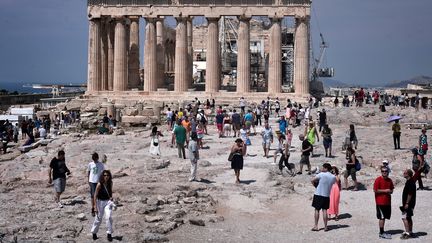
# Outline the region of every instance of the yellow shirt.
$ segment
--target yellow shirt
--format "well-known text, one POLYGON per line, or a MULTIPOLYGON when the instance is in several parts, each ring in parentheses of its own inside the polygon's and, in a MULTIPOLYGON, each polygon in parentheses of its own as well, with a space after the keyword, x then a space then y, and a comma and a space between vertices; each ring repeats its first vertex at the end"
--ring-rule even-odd
POLYGON ((392 125, 392 129, 394 133, 400 133, 401 131, 401 127, 399 123, 395 123, 392 125))

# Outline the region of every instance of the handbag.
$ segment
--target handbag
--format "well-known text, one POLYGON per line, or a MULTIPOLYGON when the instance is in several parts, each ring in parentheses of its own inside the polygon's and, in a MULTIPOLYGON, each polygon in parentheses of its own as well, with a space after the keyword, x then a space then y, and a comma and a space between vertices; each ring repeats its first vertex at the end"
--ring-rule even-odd
POLYGON ((361 165, 357 158, 355 160, 355 167, 356 171, 360 171, 361 169, 361 165))
POLYGON ((228 161, 232 162, 234 154, 235 153, 231 152, 228 157, 228 161))
POLYGON ((157 136, 156 138, 153 138, 152 140, 153 146, 158 146, 159 144, 157 136))

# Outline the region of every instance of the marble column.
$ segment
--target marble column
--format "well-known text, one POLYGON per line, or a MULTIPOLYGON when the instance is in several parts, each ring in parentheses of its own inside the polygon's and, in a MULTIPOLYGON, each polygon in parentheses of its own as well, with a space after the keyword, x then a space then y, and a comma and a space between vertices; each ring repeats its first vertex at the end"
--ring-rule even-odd
POLYGON ((114 48, 114 66, 113 89, 115 91, 123 91, 127 90, 128 84, 128 74, 127 65, 128 67, 127 58, 127 50, 128 48, 126 40, 127 40, 126 32, 125 19, 123 18, 117 18, 115 27, 114 48))
POLYGON ((166 63, 165 58, 166 58, 165 54, 164 37, 164 30, 165 32, 164 25, 164 19, 160 18, 159 17, 156 21, 156 42, 157 48, 156 46, 157 60, 157 87, 162 88, 164 88, 164 84, 166 63))
POLYGON ((101 74, 101 66, 100 62, 101 54, 101 19, 91 19, 89 22, 89 36, 88 59, 88 68, 87 93, 96 92, 100 90, 101 74))
POLYGON ((189 87, 192 87, 193 79, 193 42, 193 24, 192 26, 193 17, 189 17, 188 19, 187 17, 187 39, 188 59, 188 83, 189 87))
POLYGON ((157 55, 156 48, 157 50, 156 31, 156 26, 154 18, 146 18, 146 26, 145 43, 144 70, 144 91, 157 91, 157 55))
POLYGON ((175 51, 175 59, 174 64, 175 68, 174 73, 175 71, 174 86, 174 91, 178 92, 182 92, 187 91, 189 87, 188 84, 189 77, 188 72, 188 65, 189 61, 188 61, 187 38, 187 24, 186 18, 180 17, 177 20, 176 34, 175 51))
POLYGON ((207 18, 208 24, 207 44, 206 63, 206 75, 205 92, 218 92, 220 87, 220 60, 219 41, 218 18, 207 18))
POLYGON ((309 94, 309 37, 308 39, 309 31, 309 17, 303 17, 301 18, 296 18, 295 30, 294 41, 294 84, 295 94, 301 95, 305 95, 309 94))
POLYGON ((101 23, 101 74, 101 84, 100 88, 103 92, 108 90, 108 35, 107 35, 109 28, 109 23, 107 19, 103 19, 101 23))
POLYGON ((282 56, 281 45, 281 19, 277 18, 272 18, 272 26, 270 32, 270 40, 269 61, 269 65, 268 70, 269 68, 268 81, 268 93, 281 93, 282 77, 282 65, 281 60, 282 56))
POLYGON ((250 37, 249 28, 250 24, 249 22, 250 18, 239 18, 238 39, 238 45, 237 68, 237 93, 246 93, 250 91, 250 37))
POLYGON ((108 90, 111 91, 113 90, 114 67, 114 35, 115 21, 111 20, 110 21, 106 26, 107 28, 108 50, 108 58, 107 56, 108 61, 107 68, 108 68, 107 72, 108 72, 107 76, 108 82, 108 90))
POLYGON ((129 48, 128 69, 128 73, 129 85, 128 83, 129 88, 139 88, 140 83, 139 66, 140 68, 139 51, 139 17, 135 16, 129 18, 130 20, 129 44, 129 48))

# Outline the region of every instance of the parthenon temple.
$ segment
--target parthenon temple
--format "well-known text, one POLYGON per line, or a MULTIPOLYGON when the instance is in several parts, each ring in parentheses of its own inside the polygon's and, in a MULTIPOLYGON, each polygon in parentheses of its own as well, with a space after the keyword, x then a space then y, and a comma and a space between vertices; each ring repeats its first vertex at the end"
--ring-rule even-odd
POLYGON ((236 97, 256 93, 264 95, 291 95, 301 97, 309 95, 309 42, 310 0, 88 0, 89 34, 87 95, 98 97, 121 96, 183 95, 194 94, 211 95, 215 97, 219 95, 232 95, 236 97), (145 37, 143 41, 144 50, 140 50, 140 21, 145 24, 145 37), (282 26, 283 20, 288 17, 292 18, 294 24, 292 28, 282 26), (198 27, 193 25, 194 18, 202 18, 206 23, 198 27), (253 28, 261 18, 266 19, 258 31, 253 32, 253 28), (175 28, 170 28, 166 22, 170 17, 175 28), (286 45, 291 47, 291 54, 284 52, 286 45), (140 66, 140 56, 143 52, 143 64, 140 66), (258 35, 263 41, 257 40, 258 35))

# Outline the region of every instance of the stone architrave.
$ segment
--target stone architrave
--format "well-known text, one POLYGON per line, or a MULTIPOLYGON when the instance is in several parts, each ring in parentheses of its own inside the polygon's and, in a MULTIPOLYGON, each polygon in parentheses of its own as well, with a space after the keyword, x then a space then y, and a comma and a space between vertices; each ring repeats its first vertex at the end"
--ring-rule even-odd
POLYGON ((156 24, 154 18, 146 18, 146 33, 145 38, 144 69, 144 91, 157 91, 157 55, 156 51, 157 49, 156 24))
POLYGON ((238 45, 237 68, 237 93, 246 93, 250 91, 250 35, 249 31, 250 21, 249 23, 250 18, 245 18, 239 17, 238 40, 238 45))
POLYGON ((193 48, 192 44, 193 40, 193 24, 192 26, 193 17, 189 17, 188 19, 187 17, 187 39, 188 59, 188 86, 191 87, 193 82, 193 48))
POLYGON ((101 53, 101 22, 99 18, 90 19, 89 24, 89 34, 88 69, 88 77, 87 92, 90 93, 96 92, 100 90, 101 74, 101 67, 100 63, 101 53))
POLYGON ((162 88, 163 88, 165 75, 166 65, 167 62, 165 60, 166 58, 164 40, 165 42, 164 33, 164 19, 159 17, 156 21, 156 40, 157 48, 156 46, 157 60, 157 87, 162 88))
POLYGON ((178 17, 177 20, 176 34, 175 53, 175 59, 174 64, 175 68, 174 91, 179 92, 183 92, 188 90, 188 77, 189 79, 188 70, 188 66, 189 60, 188 62, 187 41, 187 24, 186 18, 182 17, 178 17))
POLYGON ((296 18, 294 40, 294 84, 295 94, 300 95, 309 95, 309 41, 308 37, 309 33, 309 17, 299 17, 301 18, 296 18))
POLYGON ((108 90, 111 91, 113 90, 114 67, 114 35, 115 23, 116 22, 111 19, 107 24, 106 26, 107 30, 108 48, 108 60, 107 69, 108 75, 107 73, 108 85, 108 90))
POLYGON ((101 62, 100 60, 101 66, 101 84, 100 88, 103 92, 108 90, 108 35, 107 35, 109 28, 109 22, 105 19, 103 19, 101 23, 101 62))
POLYGON ((126 30, 125 22, 124 18, 121 17, 116 19, 115 33, 114 44, 114 67, 113 90, 116 91, 123 91, 127 90, 128 85, 127 54, 126 30))
POLYGON ((280 93, 282 89, 281 90, 282 80, 282 65, 281 60, 282 56, 281 45, 281 18, 272 18, 272 26, 270 32, 270 42, 269 65, 268 70, 269 68, 268 81, 268 93, 280 93))
POLYGON ((130 21, 131 21, 130 25, 129 42, 129 49, 128 70, 129 88, 138 88, 140 84, 139 67, 140 67, 139 52, 139 17, 130 17, 130 21))
POLYGON ((207 46, 206 61, 206 77, 205 92, 218 92, 220 87, 220 60, 219 41, 218 18, 207 18, 208 24, 207 46))

